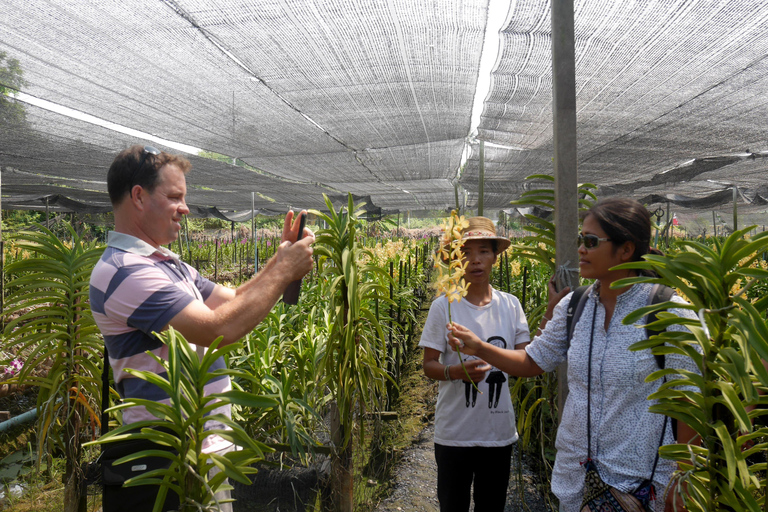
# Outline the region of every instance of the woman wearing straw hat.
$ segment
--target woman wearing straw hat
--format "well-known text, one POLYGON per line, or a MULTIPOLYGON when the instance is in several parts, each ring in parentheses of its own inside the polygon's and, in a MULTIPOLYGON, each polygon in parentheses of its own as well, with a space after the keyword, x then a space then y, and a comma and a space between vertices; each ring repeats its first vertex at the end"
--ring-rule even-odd
MULTIPOLYGON (((465 512, 469 509, 472 484, 475 511, 504 511, 510 472, 512 445, 517 440, 516 421, 505 373, 476 357, 467 357, 464 361, 467 373, 462 369, 458 355, 448 344, 446 326, 449 322, 447 297, 441 296, 432 303, 419 345, 424 348, 423 368, 426 376, 440 382, 435 417, 435 454, 438 470, 438 496, 441 512, 465 512), (478 389, 484 396, 478 398, 478 389)), ((497 235, 492 221, 484 217, 468 218, 469 226, 462 230, 464 262, 467 266, 464 278, 469 285, 465 299, 451 304, 451 320, 470 328, 484 340, 503 350, 523 349, 530 340, 528 325, 520 302, 515 296, 493 289, 490 283, 491 271, 498 254, 509 248, 510 240, 497 235)))

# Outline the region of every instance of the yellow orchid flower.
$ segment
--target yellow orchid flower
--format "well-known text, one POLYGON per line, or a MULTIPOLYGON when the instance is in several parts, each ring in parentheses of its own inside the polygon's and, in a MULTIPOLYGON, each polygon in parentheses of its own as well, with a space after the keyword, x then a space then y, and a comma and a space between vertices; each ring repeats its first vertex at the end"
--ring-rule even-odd
POLYGON ((465 282, 466 281, 462 278, 461 278, 458 285, 456 287, 456 293, 458 293, 462 298, 466 296, 468 293, 469 283, 465 282))
MULTIPOLYGON (((437 296, 444 294, 448 302, 448 319, 451 323, 451 303, 458 302, 467 295, 470 283, 466 282, 463 277, 465 275, 468 262, 465 262, 462 247, 464 243, 462 230, 470 226, 468 220, 461 216, 454 210, 449 217, 442 222, 442 235, 435 263, 438 273, 434 286, 437 292, 437 296)), ((461 365, 469 380, 469 376, 463 361, 460 350, 457 350, 461 365)), ((482 394, 475 383, 473 382, 475 389, 482 394)))
POLYGON ((457 288, 455 284, 452 284, 450 288, 446 294, 446 297, 449 303, 451 303, 455 301, 457 302, 461 300, 461 296, 459 292, 457 292, 457 288))
POLYGON ((452 242, 452 248, 450 254, 451 264, 455 261, 461 262, 463 258, 463 249, 462 251, 463 244, 460 240, 452 242))
POLYGON ((468 291, 468 286, 462 278, 459 284, 452 283, 446 295, 449 302, 457 302, 467 295, 468 291))
MULTIPOLYGON (((452 257, 451 256, 448 250, 448 245, 444 244, 446 243, 441 243, 437 250, 437 256, 439 257, 438 259, 443 261, 448 260, 452 257)), ((438 262, 436 260, 436 265, 434 266, 437 266, 438 262)))

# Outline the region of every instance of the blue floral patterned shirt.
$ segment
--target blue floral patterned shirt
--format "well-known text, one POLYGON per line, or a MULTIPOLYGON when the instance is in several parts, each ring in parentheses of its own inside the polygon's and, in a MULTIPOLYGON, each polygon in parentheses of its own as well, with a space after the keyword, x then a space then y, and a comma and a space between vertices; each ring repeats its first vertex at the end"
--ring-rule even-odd
MULTIPOLYGON (((651 350, 629 351, 629 346, 646 338, 643 318, 636 325, 623 325, 622 320, 629 313, 648 304, 652 284, 637 284, 618 296, 614 312, 606 332, 605 327, 605 308, 599 302, 597 292, 592 288, 579 320, 575 324, 570 347, 567 339, 566 312, 572 293, 561 300, 544 330, 526 349, 531 358, 545 371, 552 371, 567 360, 568 392, 556 441, 557 454, 552 476, 552 491, 559 498, 563 512, 578 511, 582 500, 585 471, 581 463, 587 458, 587 391, 588 359, 593 312, 595 316, 592 356, 591 411, 591 434, 592 456, 602 480, 622 491, 633 492, 644 479, 650 478, 663 427, 664 416, 647 411, 652 402, 646 398, 658 389, 662 381, 644 382, 647 376, 659 368, 651 350)), ((660 458, 654 478, 658 500, 656 510, 663 510, 664 491, 676 467, 676 463, 660 458)), ((689 357, 669 353, 664 366, 700 372, 689 357)), ((664 444, 674 443, 670 420, 667 425, 664 444)), ((692 311, 679 309, 668 310, 680 316, 696 318, 692 311)), ((683 330, 684 326, 672 326, 668 330, 683 330)), ((673 301, 685 303, 680 297, 674 296, 673 301)))

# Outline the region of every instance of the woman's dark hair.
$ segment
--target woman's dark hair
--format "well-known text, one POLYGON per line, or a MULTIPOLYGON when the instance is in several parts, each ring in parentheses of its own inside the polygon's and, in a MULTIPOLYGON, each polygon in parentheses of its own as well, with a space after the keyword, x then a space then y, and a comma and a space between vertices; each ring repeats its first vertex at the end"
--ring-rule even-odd
MULTIPOLYGON (((611 240, 615 247, 629 241, 634 243, 635 249, 631 261, 641 261, 643 255, 650 253, 663 254, 656 249, 650 247, 651 233, 651 215, 644 205, 633 199, 616 197, 601 200, 590 208, 587 212, 583 214, 582 219, 591 215, 597 220, 603 230, 611 240)), ((645 275, 649 275, 648 271, 641 271, 645 275)))

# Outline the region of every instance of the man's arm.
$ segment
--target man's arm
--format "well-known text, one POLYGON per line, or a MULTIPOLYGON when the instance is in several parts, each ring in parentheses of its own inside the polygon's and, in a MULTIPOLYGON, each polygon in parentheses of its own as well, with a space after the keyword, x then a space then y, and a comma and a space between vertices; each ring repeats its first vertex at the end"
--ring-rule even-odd
POLYGON ((297 225, 292 229, 290 224, 293 217, 290 212, 287 216, 283 234, 283 240, 276 254, 258 274, 235 290, 217 285, 205 303, 198 300, 192 302, 170 320, 169 325, 180 332, 188 341, 197 345, 208 346, 219 336, 223 336, 222 344, 228 344, 238 340, 247 334, 267 316, 289 283, 302 277, 309 272, 314 264, 311 245, 314 241, 314 235, 307 228, 303 239, 293 244, 289 241, 290 237, 296 238, 297 225))

